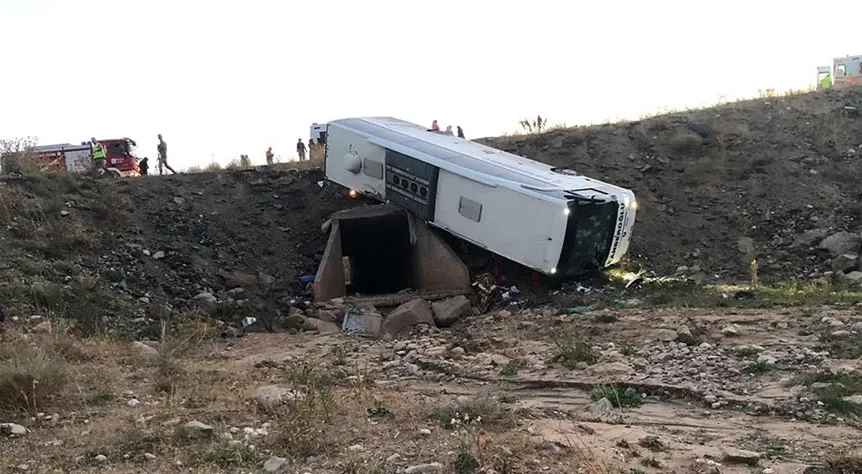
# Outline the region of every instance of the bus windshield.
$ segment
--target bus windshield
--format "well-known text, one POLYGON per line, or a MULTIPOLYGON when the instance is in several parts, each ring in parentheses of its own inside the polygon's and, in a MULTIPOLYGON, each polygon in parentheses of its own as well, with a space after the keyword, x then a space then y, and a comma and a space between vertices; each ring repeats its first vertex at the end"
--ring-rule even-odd
POLYGON ((557 274, 561 276, 575 276, 603 268, 609 254, 613 239, 619 208, 618 202, 612 201, 607 202, 578 198, 568 201, 568 207, 569 211, 562 252, 557 267, 557 274))

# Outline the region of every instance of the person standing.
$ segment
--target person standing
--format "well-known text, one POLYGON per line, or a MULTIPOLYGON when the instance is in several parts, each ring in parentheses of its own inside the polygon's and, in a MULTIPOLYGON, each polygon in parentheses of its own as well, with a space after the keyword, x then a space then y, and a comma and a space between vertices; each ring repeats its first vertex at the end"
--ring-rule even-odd
POLYGON ((171 173, 176 174, 176 172, 168 165, 167 160, 167 146, 161 134, 158 134, 158 138, 159 142, 158 147, 158 160, 159 174, 162 175, 163 173, 163 168, 168 169, 171 173))
POLYGON ((301 138, 297 141, 296 149, 299 157, 299 161, 305 161, 306 155, 306 147, 301 138))
POLYGON ((269 147, 266 152, 266 161, 267 165, 273 165, 273 161, 274 155, 272 151, 272 147, 269 147))
POLYGON ((465 136, 462 127, 460 127, 460 125, 456 127, 457 133, 457 137, 463 139, 465 139, 465 136))
POLYGON ((97 141, 95 137, 91 138, 92 151, 92 155, 94 167, 97 173, 101 174, 105 172, 106 166, 106 151, 103 145, 97 141))

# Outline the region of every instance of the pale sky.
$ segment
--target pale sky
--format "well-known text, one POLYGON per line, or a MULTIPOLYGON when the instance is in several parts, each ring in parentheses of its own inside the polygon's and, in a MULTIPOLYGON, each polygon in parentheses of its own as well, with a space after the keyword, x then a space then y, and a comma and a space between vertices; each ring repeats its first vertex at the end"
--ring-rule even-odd
POLYGON ((284 160, 294 158, 296 139, 308 140, 310 123, 356 116, 388 115, 423 124, 461 125, 469 138, 514 132, 520 120, 540 114, 554 123, 573 125, 634 117, 661 109, 710 104, 720 97, 752 96, 760 89, 804 88, 815 81, 817 65, 831 65, 833 57, 862 54, 858 20, 862 14, 862 1, 809 3, 766 0, 685 1, 443 0, 428 2, 401 0, 208 0, 0 0, 0 138, 35 135, 42 145, 127 136, 137 140, 141 156, 155 157, 157 133, 162 133, 169 146, 169 162, 177 168, 207 164, 213 155, 222 164, 245 153, 261 164, 268 145, 284 160))

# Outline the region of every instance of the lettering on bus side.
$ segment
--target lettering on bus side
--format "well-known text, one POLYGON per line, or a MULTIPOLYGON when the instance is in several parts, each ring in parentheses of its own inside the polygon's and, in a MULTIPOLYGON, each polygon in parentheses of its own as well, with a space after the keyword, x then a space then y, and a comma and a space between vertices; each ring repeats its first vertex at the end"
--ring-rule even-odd
POLYGON ((614 238, 608 258, 613 258, 614 254, 615 255, 622 238, 622 229, 625 219, 624 205, 620 202, 619 207, 617 222, 614 234, 614 238))

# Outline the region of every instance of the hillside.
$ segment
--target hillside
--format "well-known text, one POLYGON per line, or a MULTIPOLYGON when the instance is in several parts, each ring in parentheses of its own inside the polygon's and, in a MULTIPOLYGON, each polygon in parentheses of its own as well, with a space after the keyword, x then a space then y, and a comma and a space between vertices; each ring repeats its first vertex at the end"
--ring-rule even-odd
MULTIPOLYGON (((70 175, 5 177, 0 183, 0 244, 5 249, 0 261, 0 309, 15 317, 63 312, 93 331, 121 326, 118 331, 154 335, 158 319, 191 311, 213 296, 229 304, 219 304, 216 318, 234 325, 247 316, 272 319, 287 309, 290 300, 303 294, 298 277, 314 273, 326 241, 319 227, 334 211, 361 203, 347 198, 338 186, 324 184, 322 171, 259 169, 111 181, 70 175)), ((803 280, 834 269, 849 273, 857 268, 860 224, 862 118, 845 113, 845 105, 862 104, 862 92, 853 89, 737 103, 714 108, 651 118, 638 122, 551 131, 541 135, 484 139, 494 146, 634 189, 640 204, 628 265, 665 276, 679 271, 700 280, 746 281, 751 260, 757 258, 761 281, 803 280), (829 250, 815 248, 830 235, 829 250)))
POLYGON ((7 177, 0 185, 0 245, 4 250, 0 262, 0 306, 10 317, 62 312, 94 331, 121 326, 121 331, 154 335, 158 328, 146 326, 156 319, 189 311, 200 305, 192 302, 204 292, 223 297, 230 291, 232 304, 220 307, 219 319, 235 323, 247 316, 275 315, 288 304, 279 300, 304 293, 298 277, 315 272, 327 238, 319 227, 333 212, 357 204, 333 186, 321 187, 322 171, 256 170, 144 177, 133 180, 95 180, 77 175, 7 177))
POLYGON ((537 136, 503 137, 483 140, 486 144, 633 189, 640 203, 631 251, 632 259, 658 274, 672 273, 680 266, 698 266, 708 274, 717 274, 726 279, 745 277, 751 257, 758 257, 761 277, 774 280, 801 277, 831 269, 827 261, 832 256, 809 251, 824 237, 845 229, 859 234, 862 218, 862 117, 845 112, 844 106, 862 107, 862 90, 855 89, 740 102, 707 109, 677 113, 633 122, 553 131, 537 136))
MULTIPOLYGON (((27 174, 0 178, 0 472, 198 473, 479 474, 785 473, 836 474, 862 471, 858 434, 862 423, 862 286, 761 285, 754 292, 653 280, 627 289, 614 280, 581 281, 597 291, 566 285, 532 291, 528 283, 499 305, 472 304, 462 296, 432 303, 416 298, 395 308, 342 301, 310 306, 299 278, 315 272, 326 242, 321 227, 333 212, 364 203, 325 181, 321 170, 300 171, 278 167, 113 180, 74 175, 27 174), (350 326, 361 322, 361 333, 341 329, 350 315, 350 326), (243 325, 250 316, 264 324, 243 325)), ((746 102, 623 124, 552 131, 542 135, 488 139, 486 143, 635 189, 640 203, 629 267, 720 282, 748 282, 749 261, 757 257, 762 281, 854 280, 859 269, 862 120, 843 109, 862 102, 859 90, 746 102)))

